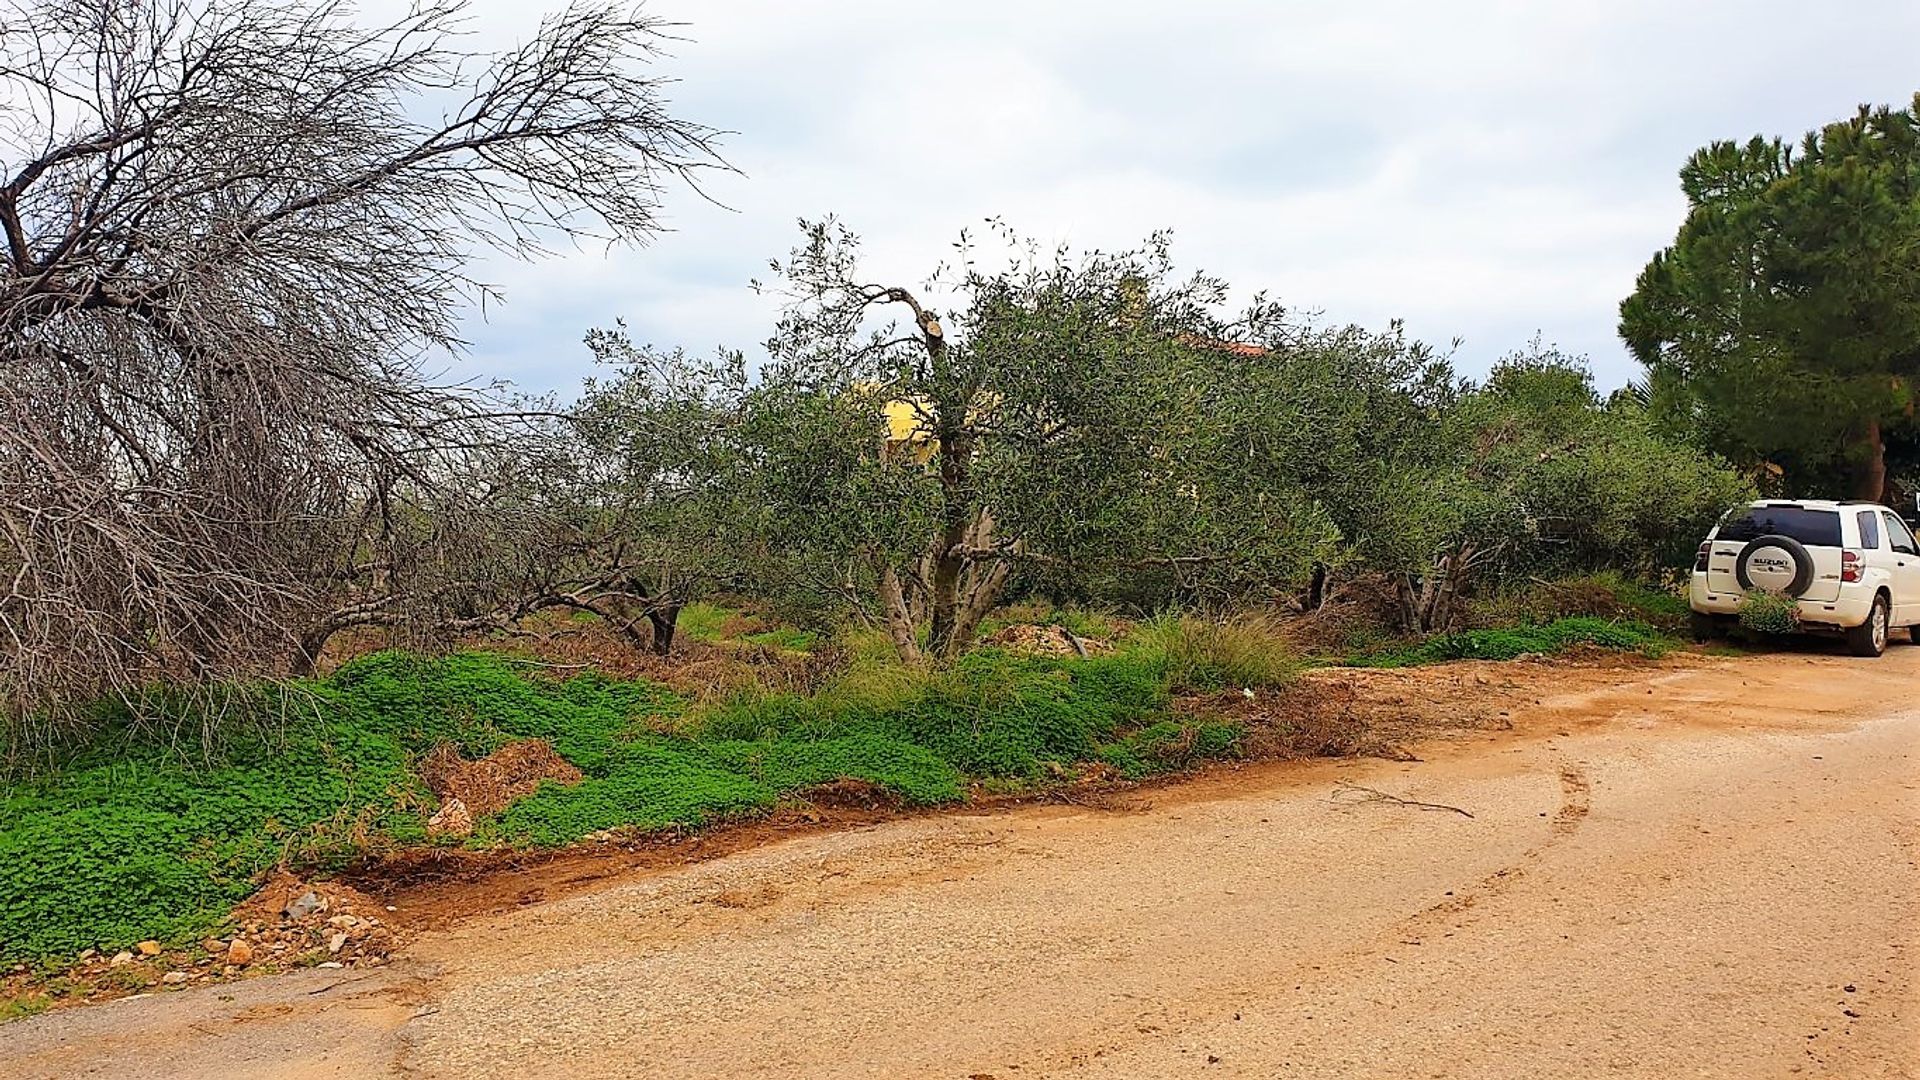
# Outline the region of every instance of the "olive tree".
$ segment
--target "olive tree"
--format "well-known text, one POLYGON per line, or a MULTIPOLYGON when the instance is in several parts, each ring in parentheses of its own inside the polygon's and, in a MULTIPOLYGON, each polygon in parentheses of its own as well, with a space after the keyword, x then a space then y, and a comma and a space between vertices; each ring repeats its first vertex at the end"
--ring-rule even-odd
POLYGON ((1004 265, 985 266, 965 237, 957 260, 917 287, 861 272, 858 241, 831 221, 804 225, 805 240, 767 286, 788 300, 748 409, 749 439, 763 468, 776 544, 799 551, 819 588, 836 590, 855 611, 885 627, 903 657, 949 657, 967 648, 982 620, 1022 568, 1164 575, 1182 589, 1226 581, 1282 547, 1296 502, 1250 500, 1214 470, 1233 440, 1222 432, 1231 417, 1210 407, 1210 368, 1244 325, 1218 316, 1225 285, 1209 277, 1175 278, 1164 236, 1132 252, 1043 253, 998 229, 1013 255, 1004 265), (949 312, 932 303, 936 296, 954 301, 949 312))
POLYGON ((1501 360, 1483 383, 1461 387, 1426 435, 1430 448, 1425 461, 1389 489, 1394 505, 1379 505, 1361 547, 1364 564, 1390 574, 1404 629, 1422 633, 1448 629, 1472 591, 1516 576, 1611 569, 1648 576, 1683 562, 1706 529, 1728 505, 1750 493, 1750 486, 1725 462, 1692 446, 1660 435, 1644 408, 1622 397, 1603 403, 1585 362, 1537 341, 1501 360))
POLYGON ((1257 306, 1249 337, 1262 348, 1230 354, 1213 370, 1210 409, 1227 419, 1233 450, 1216 465, 1241 491, 1307 501, 1320 516, 1325 533, 1315 551, 1302 600, 1306 608, 1319 607, 1346 573, 1423 573, 1450 526, 1454 500, 1446 489, 1446 476, 1456 463, 1444 425, 1463 388, 1445 356, 1408 337, 1397 323, 1381 334, 1353 326, 1322 327, 1278 308, 1257 306))
POLYGON ((747 378, 742 354, 723 352, 710 361, 699 361, 678 350, 665 351, 634 345, 623 326, 590 332, 587 340, 598 361, 615 367, 612 377, 591 380, 572 418, 582 484, 570 501, 583 516, 579 548, 603 584, 582 607, 600 614, 633 638, 641 618, 648 627, 650 649, 661 655, 671 651, 678 614, 686 604, 711 590, 746 584, 765 561, 765 507, 739 435, 747 378))
POLYGON ((1487 532, 1506 535, 1506 567, 1519 572, 1572 572, 1613 569, 1649 576, 1690 562, 1699 539, 1730 505, 1753 496, 1752 486, 1721 458, 1663 434, 1645 406, 1624 394, 1602 401, 1585 361, 1536 343, 1509 356, 1462 402, 1457 420, 1474 461, 1467 472, 1505 511, 1482 521, 1487 532))

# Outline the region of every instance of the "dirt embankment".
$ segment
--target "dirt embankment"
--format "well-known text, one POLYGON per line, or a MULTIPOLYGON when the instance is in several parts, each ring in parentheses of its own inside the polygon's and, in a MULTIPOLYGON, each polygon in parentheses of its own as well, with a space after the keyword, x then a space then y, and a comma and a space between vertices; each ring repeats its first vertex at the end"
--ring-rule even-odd
POLYGON ((405 929, 444 928, 476 915, 494 914, 590 891, 633 873, 696 864, 788 839, 871 826, 891 819, 1010 812, 1024 807, 1053 805, 1122 810, 1173 796, 1197 781, 1219 784, 1240 776, 1265 777, 1273 765, 1308 758, 1363 756, 1410 761, 1475 733, 1539 729, 1537 715, 1549 696, 1598 694, 1593 711, 1555 712, 1549 723, 1555 730, 1597 721, 1608 705, 1601 699, 1624 680, 1656 679, 1733 662, 1686 655, 1656 662, 1595 649, 1589 654, 1534 662, 1470 662, 1393 670, 1329 669, 1307 672, 1293 687, 1247 696, 1237 691, 1182 702, 1182 707, 1240 721, 1248 728, 1246 757, 1142 783, 1117 782, 1101 773, 1054 789, 1025 794, 975 794, 965 808, 912 809, 861 786, 833 785, 787 802, 771 816, 681 834, 673 832, 552 852, 477 852, 436 848, 405 852, 353 871, 349 880, 397 907, 396 921, 405 929))

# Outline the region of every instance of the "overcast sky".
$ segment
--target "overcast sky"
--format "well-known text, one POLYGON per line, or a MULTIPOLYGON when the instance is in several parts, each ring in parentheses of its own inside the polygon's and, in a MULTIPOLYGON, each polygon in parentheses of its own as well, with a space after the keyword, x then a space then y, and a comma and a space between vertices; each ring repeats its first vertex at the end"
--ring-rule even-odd
MULTIPOLYGON (((686 24, 666 71, 680 115, 729 131, 725 153, 742 172, 710 183, 717 206, 680 191, 665 209, 673 231, 642 250, 584 251, 530 265, 491 261, 482 274, 505 290, 506 304, 469 317, 470 354, 450 369, 460 376, 509 378, 527 390, 572 390, 592 365, 579 341, 586 329, 624 316, 638 339, 704 351, 721 344, 757 351, 773 315, 746 283, 793 243, 796 218, 836 213, 864 237, 874 277, 917 282, 942 258, 958 231, 994 214, 1040 240, 1115 248, 1170 227, 1178 260, 1338 321, 1378 327, 1399 316, 1415 335, 1441 345, 1460 337, 1459 367, 1476 374, 1536 333, 1591 358, 1602 387, 1617 385, 1636 370, 1615 337, 1616 307, 1649 255, 1670 240, 1684 210, 1675 175, 1689 151, 1714 138, 1797 133, 1864 103, 1905 103, 1920 86, 1920 3, 1908 0, 1808 4, 1783 0, 1486 2, 1199 0, 1171 2, 653 0, 652 12, 686 24)), ((482 42, 511 40, 531 32, 539 4, 477 0, 482 42)))

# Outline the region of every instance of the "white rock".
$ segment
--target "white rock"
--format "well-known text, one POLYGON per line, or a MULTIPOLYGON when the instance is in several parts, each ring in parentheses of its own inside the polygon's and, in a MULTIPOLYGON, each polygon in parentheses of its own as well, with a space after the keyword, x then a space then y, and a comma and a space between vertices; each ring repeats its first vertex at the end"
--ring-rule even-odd
POLYGON ((287 918, 297 921, 313 914, 325 911, 327 907, 327 900, 310 889, 297 899, 289 903, 283 913, 287 918))

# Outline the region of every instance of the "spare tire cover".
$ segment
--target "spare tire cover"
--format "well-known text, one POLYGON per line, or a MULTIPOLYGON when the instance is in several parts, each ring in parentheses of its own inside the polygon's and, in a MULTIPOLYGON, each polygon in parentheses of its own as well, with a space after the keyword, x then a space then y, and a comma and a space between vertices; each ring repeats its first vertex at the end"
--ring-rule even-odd
POLYGON ((1805 593, 1813 582, 1814 566, 1810 553, 1799 541, 1785 535, 1766 535, 1754 539, 1743 547, 1735 561, 1736 577, 1743 589, 1767 591, 1797 597, 1805 593))

